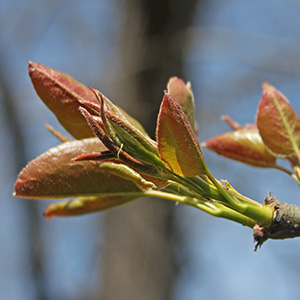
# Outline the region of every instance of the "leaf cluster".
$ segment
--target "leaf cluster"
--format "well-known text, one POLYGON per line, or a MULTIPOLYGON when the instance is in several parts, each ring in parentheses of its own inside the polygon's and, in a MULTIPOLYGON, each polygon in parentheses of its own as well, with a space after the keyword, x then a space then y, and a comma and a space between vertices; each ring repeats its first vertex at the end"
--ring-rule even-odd
MULTIPOLYGON (((300 226, 300 209, 282 204, 273 198, 261 204, 239 193, 228 182, 217 180, 210 172, 205 162, 200 144, 197 138, 197 125, 195 121, 194 98, 190 84, 177 77, 170 78, 163 96, 157 119, 156 140, 150 138, 140 123, 112 102, 98 90, 86 87, 68 75, 37 63, 29 62, 29 74, 36 92, 42 100, 55 115, 63 127, 69 132, 73 139, 64 136, 48 125, 48 129, 61 140, 61 144, 50 149, 33 160, 21 171, 15 184, 15 196, 37 199, 64 198, 73 198, 50 204, 44 212, 45 217, 50 218, 58 216, 73 216, 101 211, 147 196, 157 197, 193 206, 214 216, 228 219, 249 227, 254 228, 254 236, 258 247, 269 238, 282 238, 298 236, 294 230, 300 226)), ((222 117, 234 130, 208 140, 201 145, 221 155, 256 167, 275 168, 283 171, 292 176, 300 185, 300 125, 299 118, 284 95, 268 83, 263 84, 263 96, 259 104, 256 120, 256 124, 242 126, 228 117, 222 117), (290 162, 291 170, 286 169, 278 164, 278 159, 285 159, 290 162)))
POLYGON ((300 124, 299 117, 290 104, 287 98, 279 91, 267 82, 263 83, 263 95, 260 101, 256 117, 256 124, 248 124, 242 126, 225 115, 223 119, 232 127, 233 131, 217 136, 206 141, 201 145, 225 157, 257 167, 270 168, 278 169, 288 174, 300 184, 299 170, 300 164, 299 148, 300 142, 300 124), (290 164, 291 170, 285 168, 278 164, 278 159, 286 159, 290 164))

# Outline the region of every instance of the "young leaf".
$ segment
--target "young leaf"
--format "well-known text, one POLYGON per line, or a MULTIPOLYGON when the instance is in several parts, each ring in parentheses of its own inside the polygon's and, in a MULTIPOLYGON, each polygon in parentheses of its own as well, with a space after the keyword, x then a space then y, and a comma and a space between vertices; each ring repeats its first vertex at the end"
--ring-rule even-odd
POLYGON ((257 130, 253 129, 240 129, 235 131, 229 132, 216 137, 210 139, 203 144, 204 146, 220 155, 257 167, 274 167, 276 164, 276 156, 272 155, 267 149, 264 144, 257 130))
MULTIPOLYGON (((99 114, 100 116, 101 112, 101 107, 100 103, 103 102, 107 105, 109 109, 113 114, 114 115, 128 121, 133 127, 137 128, 140 132, 146 136, 148 136, 148 135, 142 125, 134 118, 121 108, 116 105, 110 101, 107 97, 97 90, 93 88, 90 88, 93 92, 97 98, 98 102, 95 108, 95 104, 91 103, 87 103, 86 102, 87 106, 92 105, 95 110, 96 107, 96 110, 99 114)), ((83 104, 82 100, 80 102, 83 104)))
MULTIPOLYGON (((116 158, 108 151, 103 151, 101 152, 94 152, 82 155, 74 159, 76 161, 88 160, 105 161, 120 164, 122 161, 116 158)), ((148 174, 144 173, 141 172, 140 177, 142 174, 142 178, 151 183, 151 187, 153 187, 153 183, 156 187, 161 188, 165 187, 169 184, 168 179, 161 178, 152 176, 148 174)), ((101 164, 101 167, 103 171, 103 164, 101 164)))
POLYGON ((158 117, 156 133, 158 145, 158 150, 161 158, 172 171, 180 175, 189 176, 195 176, 204 173, 206 168, 201 148, 199 143, 188 120, 179 104, 169 94, 165 94, 161 105, 158 117))
MULTIPOLYGON (((80 103, 85 101, 100 107, 99 102, 93 90, 82 84, 71 77, 71 76, 35 62, 29 62, 29 75, 36 91, 39 96, 49 109, 54 113, 61 124, 71 135, 77 139, 81 139, 95 136, 78 109, 82 104, 80 103)), ((132 124, 138 128, 142 132, 146 134, 144 129, 140 123, 121 109, 114 105, 128 120, 132 124)), ((102 96, 108 101, 109 101, 104 95, 102 96)))
POLYGON ((80 161, 71 160, 85 153, 90 153, 96 151, 107 150, 97 138, 90 138, 77 141, 66 142, 56 147, 50 149, 30 162, 21 172, 15 184, 15 195, 27 198, 38 198, 42 199, 87 196, 112 196, 141 191, 139 187, 133 182, 112 174, 104 173, 99 166, 99 162, 80 161))
POLYGON ((298 116, 286 98, 278 91, 274 87, 265 85, 263 89, 267 91, 262 98, 258 107, 257 120, 257 126, 263 141, 270 151, 277 155, 283 156, 287 156, 294 153, 298 153, 300 140, 300 124, 298 116))
POLYGON ((94 136, 92 131, 81 114, 78 110, 79 104, 78 99, 88 100, 96 103, 98 102, 94 94, 91 90, 68 75, 50 68, 41 64, 34 62, 29 62, 29 74, 35 89, 38 95, 47 106, 56 116, 58 120, 62 125, 71 135, 77 139, 80 139, 94 136))
POLYGON ((167 93, 171 95, 181 106, 195 133, 196 124, 195 123, 195 116, 194 99, 190 83, 185 84, 183 80, 177 77, 171 77, 167 85, 167 93))
POLYGON ((140 174, 125 164, 113 162, 102 162, 99 167, 103 172, 115 175, 135 183, 136 185, 142 189, 156 188, 155 184, 150 181, 145 180, 140 174))
POLYGON ((107 119, 114 130, 115 134, 122 143, 122 149, 139 160, 144 162, 149 163, 158 167, 164 168, 164 164, 159 157, 157 149, 152 141, 148 137, 143 135, 139 130, 132 126, 129 122, 111 114, 107 111, 107 119))
POLYGON ((115 196, 86 197, 79 197, 69 201, 65 201, 54 203, 49 205, 44 212, 44 216, 48 219, 55 217, 59 217, 74 216, 98 212, 109 209, 116 206, 122 205, 137 199, 143 196, 142 191, 140 196, 121 195, 115 196))
POLYGON ((80 107, 79 109, 86 119, 89 125, 92 129, 95 134, 107 148, 115 157, 119 158, 128 165, 139 171, 145 172, 145 173, 153 175, 159 175, 160 171, 156 167, 151 164, 146 163, 136 159, 122 149, 122 147, 115 144, 105 133, 105 132, 98 123, 94 116, 93 116, 84 108, 80 107))

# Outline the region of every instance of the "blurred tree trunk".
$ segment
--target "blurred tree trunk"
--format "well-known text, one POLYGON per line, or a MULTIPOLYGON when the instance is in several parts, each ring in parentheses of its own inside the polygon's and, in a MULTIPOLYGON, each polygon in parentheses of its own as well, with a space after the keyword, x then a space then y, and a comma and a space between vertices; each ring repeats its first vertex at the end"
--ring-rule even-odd
MULTIPOLYGON (((123 36, 122 55, 122 60, 115 87, 114 99, 121 99, 121 106, 142 122, 149 134, 154 136, 157 113, 167 81, 170 76, 182 76, 183 53, 186 45, 184 30, 190 24, 196 9, 197 0, 185 1, 157 0, 151 1, 143 0, 129 1, 119 3, 124 6, 126 18, 123 36)), ((177 273, 177 269, 172 241, 172 233, 174 226, 174 203, 155 199, 144 199, 108 212, 106 223, 106 236, 104 254, 104 269, 101 300, 111 300, 120 299, 125 300, 146 299, 165 300, 171 298, 173 284, 177 273)))
MULTIPOLYGON (((41 244, 38 209, 37 204, 33 201, 20 201, 20 206, 23 206, 23 212, 26 218, 26 222, 20 230, 27 237, 28 244, 24 245, 24 248, 29 248, 28 256, 24 258, 30 268, 24 276, 24 282, 30 277, 33 283, 32 285, 33 293, 37 296, 33 299, 45 300, 48 299, 45 288, 44 275, 43 252, 43 248, 41 244)), ((0 59, 0 98, 1 108, 3 109, 6 123, 12 145, 10 154, 13 159, 10 159, 11 168, 16 175, 26 164, 28 160, 25 156, 25 143, 21 128, 20 119, 17 115, 15 106, 18 102, 11 91, 11 87, 13 87, 13 83, 9 81, 9 77, 7 74, 9 69, 5 62, 9 60, 1 56, 0 59)))

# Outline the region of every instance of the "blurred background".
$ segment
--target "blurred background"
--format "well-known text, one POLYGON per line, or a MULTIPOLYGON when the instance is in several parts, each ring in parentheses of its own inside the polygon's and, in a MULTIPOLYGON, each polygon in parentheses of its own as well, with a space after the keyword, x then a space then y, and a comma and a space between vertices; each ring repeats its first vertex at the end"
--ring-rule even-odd
MULTIPOLYGON (((255 254, 251 230, 229 221, 215 218, 195 209, 156 199, 143 199, 107 212, 74 218, 58 218, 47 222, 41 214, 50 201, 35 201, 12 197, 13 185, 19 171, 31 160, 59 142, 44 128, 44 121, 63 131, 53 115, 37 97, 27 74, 27 61, 32 60, 69 74, 83 83, 99 89, 107 96, 142 122, 153 137, 156 116, 165 86, 170 76, 176 75, 192 83, 196 103, 200 142, 226 131, 228 126, 219 119, 221 115, 227 114, 242 124, 254 122, 257 106, 261 96, 261 83, 266 80, 273 84, 289 98, 296 111, 300 114, 300 2, 295 0, 229 1, 215 0, 122 0, 83 1, 73 0, 0 0, 0 191, 0 300, 61 300, 170 299, 174 300, 219 299, 298 299, 300 272, 300 239, 280 241, 268 241, 255 254)), ((299 204, 300 189, 290 177, 278 171, 257 169, 231 161, 204 150, 205 159, 212 173, 219 179, 226 179, 242 193, 260 202, 272 191, 280 201, 299 204)))

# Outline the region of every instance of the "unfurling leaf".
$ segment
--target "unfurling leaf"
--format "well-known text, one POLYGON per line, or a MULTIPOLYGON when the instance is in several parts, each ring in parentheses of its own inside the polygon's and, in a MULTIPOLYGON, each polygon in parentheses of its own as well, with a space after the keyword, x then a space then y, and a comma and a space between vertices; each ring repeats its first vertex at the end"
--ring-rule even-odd
POLYGON ((81 114, 78 110, 79 104, 78 99, 99 103, 92 91, 87 87, 66 74, 55 70, 41 64, 34 62, 29 62, 29 74, 35 89, 39 96, 48 107, 56 116, 58 120, 67 131, 74 137, 78 139, 81 139, 94 136, 92 131, 81 114))
MULTIPOLYGON (((36 92, 42 100, 55 115, 61 124, 71 135, 77 139, 81 139, 95 136, 78 109, 82 104, 82 102, 92 103, 96 106, 99 106, 99 102, 93 90, 66 74, 35 62, 29 62, 29 74, 36 92)), ((132 124, 138 128, 141 132, 145 133, 145 131, 140 123, 121 109, 114 105, 128 120, 132 124)), ((103 95, 105 99, 109 100, 103 95)))
POLYGON ((138 192, 142 190, 133 182, 112 174, 104 173, 99 166, 99 162, 87 161, 74 161, 73 159, 83 154, 98 151, 105 151, 106 149, 100 141, 96 138, 90 138, 77 141, 66 142, 56 147, 50 149, 30 162, 21 172, 15 184, 15 194, 20 197, 45 199, 86 196, 109 196, 126 195, 126 193, 138 192))
POLYGON ((179 104, 169 94, 165 94, 161 105, 158 117, 156 133, 158 145, 158 150, 161 158, 172 171, 180 175, 189 176, 194 176, 205 173, 206 168, 201 148, 199 143, 188 120, 179 104))
POLYGON ((223 134, 210 139, 203 144, 207 148, 219 154, 228 158, 248 164, 257 167, 274 167, 276 164, 276 156, 272 155, 267 149, 264 144, 257 130, 253 129, 241 129, 234 131, 223 134))
POLYGON ((135 183, 136 185, 142 189, 147 189, 157 187, 151 182, 146 180, 137 172, 131 168, 121 163, 109 162, 104 162, 100 164, 99 168, 104 172, 115 175, 122 178, 130 181, 135 183))
POLYGON ((279 156, 287 156, 298 152, 300 140, 300 122, 298 116, 286 98, 277 90, 273 87, 265 83, 264 87, 264 91, 266 91, 261 100, 258 108, 257 119, 257 126, 263 141, 270 151, 279 156))
POLYGON ((189 81, 186 85, 183 80, 177 77, 171 77, 167 85, 167 93, 173 97, 181 106, 194 131, 195 132, 196 132, 196 128, 197 126, 195 122, 195 116, 194 97, 191 89, 191 85, 189 81))
POLYGON ((44 216, 48 219, 55 217, 71 216, 75 216, 85 214, 98 212, 117 206, 122 205, 142 197, 142 192, 140 196, 123 195, 113 196, 87 197, 79 197, 72 200, 55 203, 49 205, 44 212, 44 216))
POLYGON ((140 131, 135 128, 128 122, 109 113, 108 112, 107 117, 109 124, 112 128, 118 139, 122 144, 122 149, 139 160, 160 167, 164 167, 164 163, 162 161, 159 157, 156 145, 146 136, 143 135, 140 131))
POLYGON ((140 132, 146 136, 148 136, 148 135, 142 125, 134 118, 121 108, 114 104, 103 94, 97 90, 93 88, 89 88, 92 90, 96 97, 98 101, 98 103, 96 103, 88 101, 80 100, 80 103, 84 106, 90 107, 94 110, 100 115, 101 113, 101 107, 100 103, 103 101, 108 107, 110 111, 111 110, 114 115, 125 119, 126 120, 133 126, 139 130, 140 132))
POLYGON ((146 163, 136 159, 122 149, 122 144, 120 147, 112 141, 106 134, 102 127, 103 123, 99 124, 96 118, 89 113, 85 108, 80 107, 81 112, 86 119, 89 125, 92 129, 95 134, 107 148, 116 158, 119 158, 128 165, 136 170, 149 174, 153 175, 157 175, 160 173, 156 167, 151 164, 146 163))

